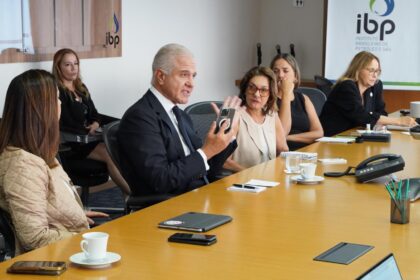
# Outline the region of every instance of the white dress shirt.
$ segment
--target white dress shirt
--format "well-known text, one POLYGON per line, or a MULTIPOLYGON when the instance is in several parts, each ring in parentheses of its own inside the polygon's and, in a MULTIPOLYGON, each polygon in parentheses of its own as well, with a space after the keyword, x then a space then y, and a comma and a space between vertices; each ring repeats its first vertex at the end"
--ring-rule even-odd
MULTIPOLYGON (((168 115, 176 130, 181 141, 185 155, 186 156, 190 155, 192 153, 191 152, 182 135, 179 130, 178 126, 178 122, 172 110, 174 106, 178 105, 176 104, 175 104, 159 92, 155 87, 151 86, 150 90, 155 96, 161 104, 168 115)), ((203 151, 201 150, 203 149, 197 149, 197 151, 201 156, 205 165, 206 170, 209 170, 209 166, 207 162, 207 157, 203 151)))

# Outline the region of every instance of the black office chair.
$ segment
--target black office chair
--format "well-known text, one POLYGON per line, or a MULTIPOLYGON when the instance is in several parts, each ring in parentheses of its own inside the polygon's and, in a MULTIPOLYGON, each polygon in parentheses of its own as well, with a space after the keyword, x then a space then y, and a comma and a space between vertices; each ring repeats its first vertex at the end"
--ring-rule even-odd
POLYGON ((102 162, 91 159, 80 159, 74 158, 74 153, 69 146, 68 147, 65 142, 60 145, 59 155, 59 159, 64 169, 71 179, 73 184, 81 187, 81 199, 84 206, 87 207, 89 206, 89 196, 90 188, 104 183, 109 180, 109 176, 106 164, 102 162))
POLYGON ((320 90, 316 88, 304 87, 299 87, 297 90, 302 93, 308 96, 312 102, 315 108, 316 112, 318 116, 320 115, 323 107, 327 99, 326 95, 320 90))
MULTIPOLYGON (((195 103, 186 107, 184 111, 189 115, 192 120, 195 130, 198 136, 204 141, 208 132, 212 122, 216 120, 216 115, 211 104, 212 102, 216 104, 220 109, 224 103, 221 101, 204 101, 202 102, 195 103)), ((212 179, 221 179, 227 176, 232 174, 232 172, 228 170, 223 169, 215 174, 213 174, 214 178, 212 179)))
POLYGON ((0 262, 13 258, 15 255, 15 236, 13 228, 9 214, 7 212, 0 208, 0 262))
MULTIPOLYGON (((117 140, 117 134, 119 127, 120 121, 115 121, 103 127, 103 139, 107 149, 114 163, 122 175, 120 165, 120 159, 119 146, 117 140)), ((128 213, 142 209, 152 205, 163 201, 173 197, 172 195, 163 194, 161 195, 159 194, 157 195, 134 196, 130 195, 126 203, 126 213, 128 213)))
POLYGON ((328 96, 332 89, 333 84, 331 81, 326 78, 319 75, 315 75, 314 78, 315 83, 317 88, 320 89, 328 98, 328 96))
MULTIPOLYGON (((73 184, 81 187, 81 199, 84 206, 88 208, 89 206, 89 198, 90 188, 105 183, 109 180, 109 175, 107 165, 103 162, 91 159, 79 159, 75 157, 75 153, 68 144, 71 143, 78 143, 81 145, 94 141, 103 141, 103 137, 101 134, 95 135, 91 135, 85 134, 83 135, 61 131, 61 142, 59 153, 59 158, 63 168, 69 176, 73 183, 73 184)), ((119 119, 106 115, 100 114, 102 125, 118 120, 119 119)))
MULTIPOLYGON (((189 115, 192 120, 195 129, 198 136, 203 140, 204 140, 208 132, 212 122, 216 120, 216 115, 211 105, 211 101, 205 101, 201 102, 195 103, 186 107, 184 111, 189 115)), ((223 101, 213 101, 219 108, 223 105, 223 101)))

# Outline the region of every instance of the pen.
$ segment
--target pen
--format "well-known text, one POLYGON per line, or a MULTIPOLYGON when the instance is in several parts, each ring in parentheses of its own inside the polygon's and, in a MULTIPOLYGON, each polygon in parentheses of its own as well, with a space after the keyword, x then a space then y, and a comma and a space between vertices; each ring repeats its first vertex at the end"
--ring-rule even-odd
POLYGON ((252 189, 256 189, 257 187, 244 184, 233 184, 233 186, 240 188, 252 189))

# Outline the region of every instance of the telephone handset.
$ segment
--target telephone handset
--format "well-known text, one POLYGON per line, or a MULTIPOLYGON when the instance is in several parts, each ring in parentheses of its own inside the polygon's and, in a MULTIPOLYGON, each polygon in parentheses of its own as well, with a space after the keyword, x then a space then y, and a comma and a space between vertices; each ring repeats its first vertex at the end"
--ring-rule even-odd
POLYGON ((343 172, 325 172, 324 175, 328 177, 340 177, 346 175, 355 175, 356 179, 360 182, 364 182, 386 175, 399 171, 404 169, 405 163, 403 159, 400 155, 392 154, 379 154, 368 158, 364 160, 355 167, 349 167, 343 172), (351 172, 353 168, 355 169, 355 173, 351 172))
POLYGON ((405 163, 403 159, 400 155, 392 154, 379 154, 368 158, 357 165, 355 169, 355 173, 356 179, 360 182, 364 182, 395 172, 399 171, 404 169, 405 163))

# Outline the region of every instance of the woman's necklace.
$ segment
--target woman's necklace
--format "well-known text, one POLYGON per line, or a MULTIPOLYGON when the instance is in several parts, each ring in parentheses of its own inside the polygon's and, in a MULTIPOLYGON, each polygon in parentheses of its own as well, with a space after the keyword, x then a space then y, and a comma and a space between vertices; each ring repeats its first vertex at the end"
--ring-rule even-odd
POLYGON ((76 92, 72 91, 74 98, 77 102, 81 102, 81 98, 76 92))

